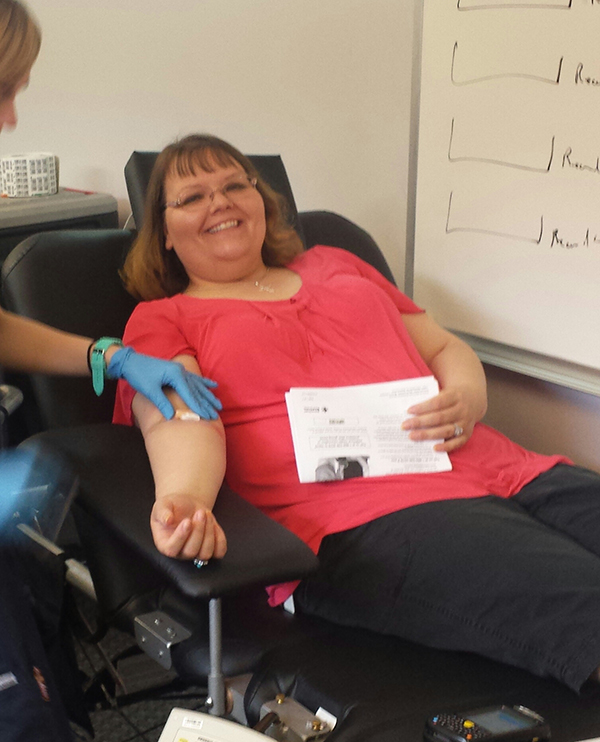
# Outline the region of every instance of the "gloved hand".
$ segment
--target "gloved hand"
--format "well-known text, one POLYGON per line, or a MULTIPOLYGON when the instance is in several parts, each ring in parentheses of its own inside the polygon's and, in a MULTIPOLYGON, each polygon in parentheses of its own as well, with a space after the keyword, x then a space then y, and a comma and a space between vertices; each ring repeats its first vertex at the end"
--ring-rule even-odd
POLYGON ((222 409, 222 404, 209 389, 217 386, 216 382, 187 371, 181 364, 136 353, 131 347, 124 347, 115 352, 107 367, 107 377, 124 379, 135 389, 152 401, 167 420, 174 416, 174 408, 162 390, 164 386, 172 387, 191 410, 207 420, 218 419, 217 411, 222 409))

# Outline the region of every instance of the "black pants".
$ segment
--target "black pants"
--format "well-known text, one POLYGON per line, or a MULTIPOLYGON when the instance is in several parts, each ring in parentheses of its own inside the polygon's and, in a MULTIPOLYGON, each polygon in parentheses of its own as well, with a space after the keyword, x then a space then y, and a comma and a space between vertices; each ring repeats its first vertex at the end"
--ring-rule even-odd
POLYGON ((302 582, 294 594, 298 609, 344 625, 358 626, 440 648, 475 652, 544 676, 553 676, 577 691, 600 662, 600 475, 582 468, 559 465, 535 479, 512 498, 487 497, 429 503, 401 510, 354 529, 325 537, 319 552, 320 572, 302 582))
POLYGON ((0 741, 5 742, 30 742, 37 739, 46 742, 69 742, 73 737, 33 613, 29 595, 21 576, 21 567, 18 555, 3 544, 0 548, 0 741))

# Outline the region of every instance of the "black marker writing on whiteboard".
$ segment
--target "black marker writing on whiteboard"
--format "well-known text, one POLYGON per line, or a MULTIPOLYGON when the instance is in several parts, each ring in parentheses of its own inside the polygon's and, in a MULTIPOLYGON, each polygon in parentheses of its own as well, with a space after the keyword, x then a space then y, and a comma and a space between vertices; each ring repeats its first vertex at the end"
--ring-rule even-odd
POLYGON ((583 235, 575 239, 573 237, 567 238, 563 236, 559 233, 559 229, 554 229, 552 232, 550 247, 558 247, 569 250, 581 247, 600 246, 600 234, 592 231, 588 227, 583 235))
POLYGON ((565 152, 562 158, 562 168, 569 168, 587 172, 591 172, 600 174, 600 156, 597 156, 595 160, 588 163, 584 163, 574 159, 572 147, 568 147, 565 152))
POLYGON ((594 77, 584 73, 584 67, 583 63, 578 63, 575 74, 575 84, 584 84, 596 87, 600 87, 600 77, 594 77))

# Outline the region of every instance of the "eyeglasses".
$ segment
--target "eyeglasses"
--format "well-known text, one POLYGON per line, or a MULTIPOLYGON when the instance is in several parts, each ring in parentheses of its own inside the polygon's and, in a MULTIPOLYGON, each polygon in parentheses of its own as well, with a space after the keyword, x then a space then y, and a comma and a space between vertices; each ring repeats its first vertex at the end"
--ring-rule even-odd
POLYGON ((225 184, 218 188, 211 189, 207 187, 200 186, 194 187, 180 194, 175 201, 166 202, 163 209, 171 208, 178 209, 188 212, 201 212, 209 208, 214 199, 216 193, 220 193, 226 197, 231 203, 236 204, 241 202, 248 197, 257 186, 257 179, 246 175, 229 180, 225 184))

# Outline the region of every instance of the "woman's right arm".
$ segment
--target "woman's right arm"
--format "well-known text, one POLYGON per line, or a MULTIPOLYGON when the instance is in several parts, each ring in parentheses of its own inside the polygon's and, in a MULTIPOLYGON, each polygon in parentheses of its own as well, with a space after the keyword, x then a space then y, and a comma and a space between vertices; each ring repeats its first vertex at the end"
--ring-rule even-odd
MULTIPOLYGON (((144 438, 154 478, 156 499, 151 516, 151 526, 154 540, 158 550, 170 557, 205 560, 224 556, 227 547, 225 535, 211 512, 224 477, 225 469, 225 432, 220 420, 192 420, 181 418, 181 414, 190 410, 174 392, 168 391, 169 398, 176 410, 176 416, 168 421, 143 395, 137 394, 133 402, 133 411, 144 438)), ((181 363, 190 371, 199 373, 199 367, 191 356, 183 355, 172 359, 181 363)))

